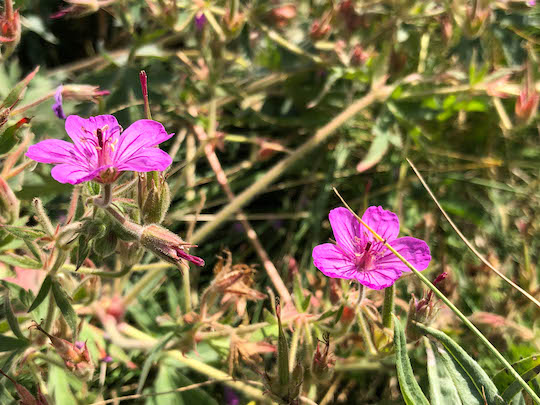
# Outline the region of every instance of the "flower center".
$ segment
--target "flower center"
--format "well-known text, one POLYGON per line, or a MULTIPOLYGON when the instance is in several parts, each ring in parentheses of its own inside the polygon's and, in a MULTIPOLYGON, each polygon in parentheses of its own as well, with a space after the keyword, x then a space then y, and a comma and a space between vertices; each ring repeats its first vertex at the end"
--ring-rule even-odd
POLYGON ((363 244, 361 238, 355 237, 356 252, 353 254, 355 255, 354 262, 357 267, 357 270, 361 272, 370 271, 374 269, 377 260, 382 254, 381 250, 385 250, 382 244, 378 242, 373 242, 369 241, 363 244))
POLYGON ((118 137, 116 133, 116 128, 111 130, 107 124, 99 128, 92 132, 85 129, 88 136, 81 139, 82 142, 87 145, 86 148, 95 148, 97 155, 97 167, 95 168, 105 167, 96 178, 96 180, 102 183, 110 183, 115 181, 119 174, 114 167, 114 154, 116 145, 118 142, 118 137))

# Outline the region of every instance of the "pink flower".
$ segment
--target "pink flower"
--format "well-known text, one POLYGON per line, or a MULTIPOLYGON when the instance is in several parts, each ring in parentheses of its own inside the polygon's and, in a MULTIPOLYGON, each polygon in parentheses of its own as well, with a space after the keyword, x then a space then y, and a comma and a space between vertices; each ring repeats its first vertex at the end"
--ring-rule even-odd
POLYGON ((123 171, 147 172, 152 171, 163 171, 172 163, 172 159, 166 152, 155 147, 174 135, 166 132, 162 124, 155 121, 146 119, 137 121, 131 125, 123 132, 115 117, 111 115, 101 115, 85 119, 75 115, 66 118, 65 128, 73 143, 54 139, 45 140, 29 147, 26 156, 38 162, 56 164, 51 173, 52 177, 61 183, 77 184, 83 182, 92 180, 102 183, 113 183, 123 171))
MULTIPOLYGON (((411 271, 395 255, 372 235, 347 209, 340 207, 330 211, 329 218, 337 244, 328 243, 316 246, 313 251, 314 265, 327 276, 335 278, 354 279, 363 285, 378 290, 391 286, 405 272, 411 271)), ((397 215, 380 207, 371 206, 367 209, 361 219, 383 238, 397 251, 418 270, 426 269, 431 259, 429 247, 424 241, 411 237, 397 238, 399 231, 399 221, 397 215)))

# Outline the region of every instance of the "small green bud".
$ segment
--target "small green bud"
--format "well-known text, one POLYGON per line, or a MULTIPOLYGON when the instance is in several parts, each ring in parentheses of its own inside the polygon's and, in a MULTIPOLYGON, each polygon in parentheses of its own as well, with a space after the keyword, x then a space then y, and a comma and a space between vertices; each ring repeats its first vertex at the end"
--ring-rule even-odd
POLYGON ((143 173, 139 174, 138 194, 138 202, 142 219, 144 224, 161 223, 164 219, 170 205, 170 190, 162 173, 157 173, 151 172, 149 173, 143 173))

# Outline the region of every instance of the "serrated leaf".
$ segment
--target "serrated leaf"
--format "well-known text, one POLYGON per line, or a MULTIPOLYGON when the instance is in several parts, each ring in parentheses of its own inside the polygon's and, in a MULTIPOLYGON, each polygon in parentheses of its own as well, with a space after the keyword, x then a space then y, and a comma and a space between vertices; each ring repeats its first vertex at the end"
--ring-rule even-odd
POLYGON ((25 340, 20 339, 3 335, 0 334, 0 352, 5 352, 19 349, 27 347, 29 345, 29 341, 25 339, 25 340))
POLYGON ((29 257, 25 256, 20 256, 13 254, 6 254, 4 255, 0 255, 0 262, 10 265, 27 269, 41 269, 43 264, 29 257))
POLYGON ((27 312, 31 312, 39 306, 44 300, 47 296, 51 288, 52 282, 50 281, 52 281, 50 276, 46 276, 35 299, 32 303, 30 307, 27 312))
POLYGON ((9 290, 4 296, 4 307, 6 318, 10 327, 10 328, 16 337, 22 340, 26 340, 26 337, 22 333, 20 329, 18 321, 16 317, 13 312, 13 309, 11 305, 9 290))
POLYGON ((65 291, 60 284, 56 281, 52 281, 52 290, 56 303, 65 319, 68 324, 72 330, 73 336, 73 340, 76 340, 77 331, 78 319, 77 315, 71 304, 69 297, 65 291))
POLYGON ((403 398, 407 405, 429 405, 428 401, 421 389, 415 378, 407 351, 406 344, 406 338, 399 319, 393 314, 394 322, 394 347, 396 354, 396 366, 398 379, 403 398))
POLYGON ((465 350, 444 333, 433 328, 425 326, 421 324, 415 324, 421 331, 435 338, 441 343, 452 358, 466 374, 474 385, 481 398, 485 395, 488 405, 496 404, 500 404, 500 397, 497 389, 495 385, 486 373, 471 356, 469 356, 465 350))

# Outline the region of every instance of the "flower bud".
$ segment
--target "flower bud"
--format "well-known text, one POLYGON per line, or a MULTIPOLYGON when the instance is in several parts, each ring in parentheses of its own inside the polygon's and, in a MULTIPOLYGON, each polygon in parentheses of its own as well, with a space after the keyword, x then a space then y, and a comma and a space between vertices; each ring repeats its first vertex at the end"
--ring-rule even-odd
POLYGON ((331 26, 327 20, 323 19, 324 20, 316 20, 312 23, 310 31, 310 36, 312 40, 316 41, 321 39, 325 37, 330 33, 331 27, 331 26))
POLYGON ((56 246, 62 249, 69 249, 72 242, 74 242, 80 234, 83 228, 84 224, 83 222, 74 222, 65 226, 61 229, 57 237, 56 242, 56 246))
POLYGON ((0 215, 5 223, 13 223, 19 216, 20 203, 19 201, 6 181, 0 176, 0 215))
POLYGON ((158 173, 157 176, 152 176, 152 173, 139 173, 138 192, 138 202, 143 222, 144 224, 161 223, 164 219, 170 204, 170 190, 163 173, 158 173))
POLYGON ((285 4, 270 10, 270 17, 279 28, 283 28, 286 26, 296 17, 297 13, 296 6, 293 4, 285 4))
POLYGON ((325 333, 323 337, 324 348, 320 351, 319 346, 320 341, 318 341, 315 353, 313 357, 312 366, 311 372, 313 377, 317 380, 322 382, 327 380, 332 377, 334 371, 335 359, 329 351, 330 340, 329 333, 325 333))
MULTIPOLYGON (((425 292, 422 299, 418 300, 413 293, 409 304, 409 308, 406 329, 407 336, 413 341, 418 340, 422 335, 417 332, 417 329, 414 325, 414 321, 426 325, 428 325, 432 323, 439 310, 438 303, 433 301, 433 291, 429 290, 426 295, 425 292)), ((433 283, 435 285, 441 282, 447 277, 448 273, 444 272, 437 276, 433 283)))
POLYGON ((196 246, 183 241, 179 236, 160 226, 155 224, 144 226, 140 239, 141 245, 163 260, 175 264, 180 270, 183 259, 193 263, 198 266, 204 266, 204 260, 198 257, 188 254, 185 249, 196 246))
POLYGON ((87 381, 91 379, 94 373, 95 368, 89 353, 87 346, 85 342, 77 342, 74 344, 64 339, 52 335, 45 331, 39 324, 35 323, 33 326, 49 338, 53 347, 55 348, 57 353, 62 359, 67 368, 74 373, 77 377, 87 381))
POLYGON ((369 57, 369 55, 361 46, 357 44, 353 49, 350 59, 350 64, 353 66, 362 66, 366 61, 369 57))
POLYGON ((64 99, 70 99, 78 101, 91 101, 97 103, 102 96, 108 95, 111 93, 107 90, 100 90, 98 86, 88 85, 72 84, 68 84, 62 86, 61 94, 64 99))
POLYGON ((533 86, 525 86, 525 88, 521 90, 519 95, 516 101, 515 108, 515 113, 520 122, 526 124, 530 122, 536 114, 538 109, 539 99, 540 99, 539 94, 533 86))
POLYGON ((18 10, 13 10, 12 0, 6 0, 5 3, 3 13, 0 17, 0 43, 4 43, 3 56, 4 59, 10 55, 19 43, 21 35, 21 27, 20 18, 18 10))

